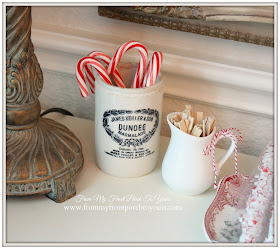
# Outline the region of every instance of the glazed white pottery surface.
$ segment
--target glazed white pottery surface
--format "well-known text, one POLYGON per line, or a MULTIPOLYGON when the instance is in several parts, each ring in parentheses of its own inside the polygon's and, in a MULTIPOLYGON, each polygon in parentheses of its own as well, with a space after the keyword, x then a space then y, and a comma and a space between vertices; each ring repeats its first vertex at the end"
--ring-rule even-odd
MULTIPOLYGON (((162 176, 167 185, 173 190, 184 195, 199 195, 208 189, 214 182, 214 174, 212 166, 212 153, 209 155, 203 155, 203 150, 212 140, 216 132, 216 126, 208 137, 196 137, 182 131, 173 125, 170 121, 170 117, 178 112, 167 114, 167 121, 171 130, 171 139, 162 164, 162 176)), ((218 172, 234 150, 234 142, 232 139, 232 143, 229 149, 216 165, 218 172)))
POLYGON ((155 168, 158 157, 159 140, 160 134, 163 93, 163 81, 161 75, 159 75, 157 83, 151 87, 134 89, 117 87, 106 84, 100 77, 97 77, 95 89, 95 99, 96 103, 95 108, 95 128, 96 160, 98 167, 106 173, 120 177, 137 177, 142 176, 150 172, 155 168))

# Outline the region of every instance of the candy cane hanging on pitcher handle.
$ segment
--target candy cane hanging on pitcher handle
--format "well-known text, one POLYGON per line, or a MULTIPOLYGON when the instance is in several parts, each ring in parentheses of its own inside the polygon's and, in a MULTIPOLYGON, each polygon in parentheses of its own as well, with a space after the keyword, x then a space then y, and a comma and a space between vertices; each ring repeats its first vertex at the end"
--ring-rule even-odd
POLYGON ((215 154, 216 142, 219 137, 220 137, 224 138, 229 137, 234 141, 235 157, 235 174, 238 174, 238 170, 237 165, 238 164, 237 157, 237 141, 243 142, 243 138, 242 135, 239 129, 235 128, 230 128, 225 130, 223 129, 217 132, 212 140, 209 145, 208 145, 204 148, 203 153, 205 155, 209 155, 211 152, 212 150, 212 165, 214 173, 214 189, 218 188, 217 187, 217 181, 218 171, 216 167, 215 154), (235 131, 238 133, 236 134, 231 131, 235 131))

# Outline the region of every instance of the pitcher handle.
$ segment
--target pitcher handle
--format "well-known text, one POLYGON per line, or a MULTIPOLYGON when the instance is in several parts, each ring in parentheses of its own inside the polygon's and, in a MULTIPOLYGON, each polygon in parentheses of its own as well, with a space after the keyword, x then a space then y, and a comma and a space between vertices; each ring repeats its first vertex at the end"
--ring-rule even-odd
MULTIPOLYGON (((229 137, 231 140, 231 144, 229 148, 223 156, 217 163, 216 161, 216 166, 218 170, 219 172, 220 170, 224 164, 228 159, 234 150, 235 148, 235 142, 233 138, 229 137)), ((217 144, 219 140, 223 138, 224 137, 218 137, 216 141, 215 140, 215 145, 217 144)))

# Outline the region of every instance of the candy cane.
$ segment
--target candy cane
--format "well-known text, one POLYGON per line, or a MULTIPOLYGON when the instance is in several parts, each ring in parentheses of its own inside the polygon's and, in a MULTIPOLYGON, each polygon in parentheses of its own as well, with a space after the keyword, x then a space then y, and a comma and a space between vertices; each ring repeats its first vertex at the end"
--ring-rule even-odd
POLYGON ((113 74, 115 71, 118 64, 125 52, 133 48, 139 51, 140 55, 140 60, 134 80, 132 84, 132 88, 139 88, 142 84, 144 77, 145 72, 147 63, 147 58, 148 54, 147 49, 140 43, 135 41, 131 41, 123 44, 117 51, 111 61, 107 69, 108 74, 113 74))
POLYGON ((146 87, 151 86, 154 84, 155 84, 160 68, 162 63, 163 56, 161 52, 155 52, 152 56, 149 62, 147 69, 142 85, 142 87, 146 87))
MULTIPOLYGON (((90 53, 89 52, 88 57, 91 57, 95 59, 98 59, 106 63, 107 67, 108 66, 111 60, 111 58, 109 56, 102 52, 98 51, 94 51, 90 53)), ((113 77, 117 85, 118 86, 124 88, 125 88, 125 86, 121 76, 117 68, 113 74, 113 77)), ((90 68, 89 65, 86 65, 85 68, 86 72, 86 76, 90 84, 90 85, 94 85, 95 79, 93 72, 90 68)))
POLYGON ((217 179, 218 171, 215 165, 215 148, 217 139, 220 137, 224 138, 229 137, 233 139, 235 146, 235 174, 238 174, 237 163, 237 141, 243 142, 243 138, 241 132, 236 128, 230 128, 226 130, 223 129, 216 133, 210 144, 205 147, 203 151, 204 156, 205 155, 209 155, 213 149, 212 156, 212 161, 213 165, 212 165, 214 173, 214 189, 218 188, 217 187, 217 179), (238 135, 235 134, 230 131, 232 130, 236 130, 234 131, 238 132, 238 135))
MULTIPOLYGON (((76 69, 76 76, 79 86, 82 97, 87 97, 89 94, 88 89, 86 84, 84 75, 83 73, 85 65, 89 64, 93 66, 97 71, 102 79, 107 83, 111 85, 112 85, 112 83, 106 71, 106 70, 101 63, 97 60, 93 58, 89 57, 83 57, 78 63, 76 69)), ((90 88, 93 93, 94 93, 95 86, 90 81, 90 88)))

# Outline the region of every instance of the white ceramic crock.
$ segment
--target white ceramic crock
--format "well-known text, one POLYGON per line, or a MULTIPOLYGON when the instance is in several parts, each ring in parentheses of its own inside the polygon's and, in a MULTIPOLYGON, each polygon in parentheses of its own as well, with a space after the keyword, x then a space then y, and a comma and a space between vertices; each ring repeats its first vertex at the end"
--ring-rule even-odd
MULTIPOLYGON (((96 159, 98 167, 104 172, 114 176, 123 177, 137 177, 145 175, 152 171, 156 166, 158 157, 158 153, 160 132, 162 111, 163 89, 163 82, 162 77, 160 74, 156 84, 150 87, 134 89, 128 88, 122 88, 106 84, 100 77, 97 77, 95 87, 95 133, 96 159)), ((126 75, 134 73, 129 66, 123 68, 121 75, 126 75)), ((134 77, 124 77, 124 81, 128 78, 132 79, 134 77)))

